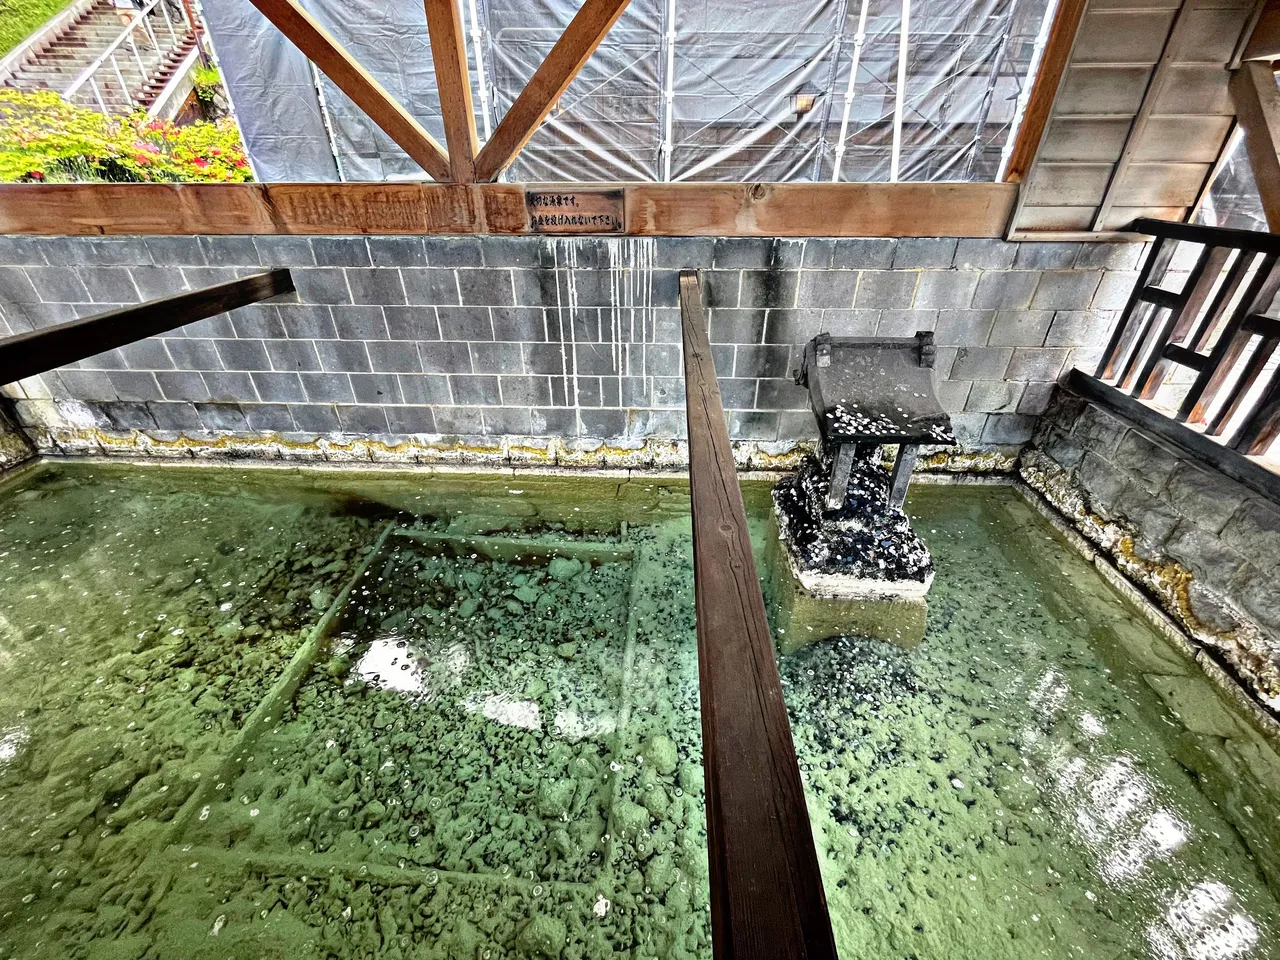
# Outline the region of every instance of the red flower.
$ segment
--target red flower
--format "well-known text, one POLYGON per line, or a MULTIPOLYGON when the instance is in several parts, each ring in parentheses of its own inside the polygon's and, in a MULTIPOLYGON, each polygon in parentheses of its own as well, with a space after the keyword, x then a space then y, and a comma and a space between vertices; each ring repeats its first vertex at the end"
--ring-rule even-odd
POLYGON ((192 162, 197 168, 202 170, 208 167, 208 161, 200 157, 196 157, 192 162))
POLYGON ((29 175, 32 179, 39 180, 43 180, 45 175, 42 171, 31 171, 29 175))
POLYGON ((220 156, 222 151, 218 148, 212 148, 209 153, 213 156, 220 156))
POLYGON ((234 166, 238 168, 242 168, 247 167, 247 161, 242 157, 234 161, 234 166))

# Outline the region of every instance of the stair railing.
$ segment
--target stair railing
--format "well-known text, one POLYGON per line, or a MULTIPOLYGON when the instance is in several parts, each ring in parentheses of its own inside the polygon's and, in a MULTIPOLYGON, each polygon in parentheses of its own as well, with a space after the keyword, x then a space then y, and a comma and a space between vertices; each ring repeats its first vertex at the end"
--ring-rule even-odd
POLYGON ((151 0, 144 7, 137 11, 120 33, 94 61, 80 73, 62 93, 64 99, 69 100, 87 84, 93 92, 95 105, 104 114, 110 114, 103 92, 105 83, 100 80, 99 71, 110 69, 109 79, 114 79, 127 103, 132 106, 138 102, 126 83, 118 58, 126 46, 138 70, 141 84, 145 84, 150 74, 139 51, 134 32, 140 28, 144 30, 159 58, 156 66, 164 61, 149 15, 159 7, 162 11, 162 19, 168 30, 170 42, 169 51, 179 46, 182 37, 195 30, 185 4, 171 4, 166 0, 151 0), (168 10, 176 10, 181 17, 182 32, 175 30, 175 25, 168 15, 168 10))

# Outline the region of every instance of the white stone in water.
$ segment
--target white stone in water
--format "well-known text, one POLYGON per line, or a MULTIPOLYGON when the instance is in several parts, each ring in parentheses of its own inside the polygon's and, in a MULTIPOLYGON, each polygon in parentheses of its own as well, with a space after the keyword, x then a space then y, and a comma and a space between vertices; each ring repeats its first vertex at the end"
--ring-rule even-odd
POLYGON ((593 907, 593 913, 599 918, 604 918, 610 909, 611 902, 603 896, 599 896, 593 907))
POLYGON ((965 785, 964 785, 963 781, 958 778, 952 778, 950 782, 953 787, 958 790, 963 789, 965 785))

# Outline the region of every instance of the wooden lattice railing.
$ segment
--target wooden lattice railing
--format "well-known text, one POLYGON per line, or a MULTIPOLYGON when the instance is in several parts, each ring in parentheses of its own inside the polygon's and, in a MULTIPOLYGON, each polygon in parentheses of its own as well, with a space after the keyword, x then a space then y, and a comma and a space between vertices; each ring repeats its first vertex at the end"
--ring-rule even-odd
POLYGON ((1155 237, 1125 309, 1094 375, 1136 398, 1167 408, 1173 419, 1199 429, 1240 453, 1263 455, 1280 432, 1280 375, 1273 359, 1280 341, 1280 320, 1268 314, 1280 288, 1280 235, 1142 219, 1134 222, 1132 230, 1155 237), (1180 244, 1200 244, 1197 258, 1178 291, 1163 286, 1180 244), (1194 378, 1178 378, 1178 367, 1194 373, 1194 378))

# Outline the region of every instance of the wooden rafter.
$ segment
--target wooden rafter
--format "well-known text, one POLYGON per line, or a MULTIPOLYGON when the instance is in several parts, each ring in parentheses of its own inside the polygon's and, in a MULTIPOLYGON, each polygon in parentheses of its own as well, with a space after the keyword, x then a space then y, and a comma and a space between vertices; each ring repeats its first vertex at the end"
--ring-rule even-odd
MULTIPOLYGON (((286 234, 530 234, 525 188, 518 184, 435 184, 399 183, 211 184, 0 184, 0 233, 45 235, 286 234)), ((911 236, 1000 237, 1006 228, 1018 187, 1003 183, 629 183, 609 186, 623 194, 624 233, 633 236, 878 237, 911 236)))
POLYGON ((461 184, 475 181, 475 160, 478 144, 461 14, 456 0, 424 0, 428 27, 453 180, 461 184))
POLYGON ((1087 5, 1087 0, 1061 0, 1055 14, 1046 43, 1016 136, 1004 177, 1006 182, 1021 183, 1030 170, 1042 138, 1077 34, 1087 5))
POLYGON ((401 105, 358 63, 338 43, 315 19, 293 0, 251 0, 255 7, 296 46, 381 129, 433 178, 442 182, 450 180, 449 160, 440 145, 405 108, 401 105))
POLYGON ((1229 87, 1239 121, 1245 132, 1245 144, 1269 228, 1273 231, 1280 231, 1280 128, 1280 92, 1271 65, 1257 61, 1246 61, 1233 75, 1229 87))
POLYGON ((1268 0, 1260 11, 1251 31, 1250 36, 1241 54, 1241 60, 1259 60, 1272 61, 1280 59, 1280 2, 1276 0, 1268 0))
POLYGON ((578 12, 510 108, 476 159, 476 179, 483 182, 492 181, 508 166, 530 138, 628 5, 628 0, 586 0, 578 12))

